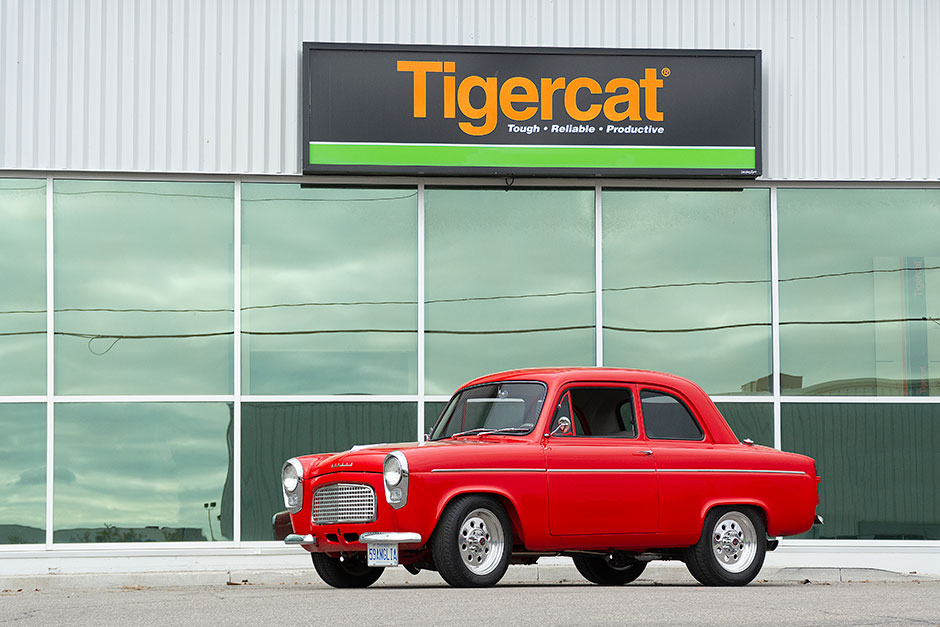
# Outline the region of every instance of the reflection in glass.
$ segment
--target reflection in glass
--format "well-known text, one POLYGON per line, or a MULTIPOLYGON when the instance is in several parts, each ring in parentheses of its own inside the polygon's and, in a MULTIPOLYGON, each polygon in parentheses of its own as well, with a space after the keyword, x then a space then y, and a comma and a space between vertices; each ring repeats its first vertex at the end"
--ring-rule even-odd
POLYGON ((289 458, 307 454, 348 450, 352 445, 388 442, 415 442, 417 403, 373 403, 343 402, 339 403, 244 403, 242 407, 242 540, 274 540, 271 519, 274 513, 285 509, 280 486, 280 474, 283 463, 289 458))
POLYGON ((230 183, 54 181, 56 345, 55 385, 57 394, 216 394, 233 393, 233 224, 234 186, 230 183))
POLYGON ((450 394, 463 382, 490 372, 529 366, 588 366, 594 364, 594 191, 548 190, 459 190, 431 189, 425 193, 426 234, 425 238, 427 394, 450 394))
POLYGON ((821 477, 819 513, 825 518, 825 525, 814 527, 805 537, 822 538, 880 539, 917 539, 940 540, 940 455, 940 405, 920 404, 798 404, 782 405, 782 449, 809 455, 816 460, 817 472, 821 477))
POLYGON ((243 219, 242 270, 242 369, 243 392, 251 394, 414 394, 417 390, 417 194, 416 189, 303 189, 298 185, 276 184, 245 184, 242 188, 243 219))
POLYGON ((446 401, 442 402, 425 402, 424 409, 424 427, 421 433, 429 434, 448 403, 446 401))
POLYGON ((940 255, 940 190, 826 190, 782 190, 778 191, 780 279, 781 355, 784 393, 810 395, 842 395, 919 396, 940 395, 940 255))
POLYGON ((769 403, 748 403, 727 402, 715 404, 739 440, 750 439, 756 444, 770 447, 774 447, 773 414, 773 405, 769 403))
POLYGON ((756 189, 733 192, 604 190, 603 195, 603 252, 604 362, 608 366, 661 370, 688 377, 713 394, 768 394, 771 361, 770 258, 769 191, 756 189))
POLYGON ((232 404, 219 403, 60 403, 55 406, 54 542, 142 542, 232 540, 233 511, 232 490, 232 404))
POLYGON ((5 404, 0 404, 0 544, 45 543, 46 450, 46 408, 44 404, 5 404))
POLYGON ((46 391, 45 377, 46 361, 45 181, 30 179, 0 179, 0 394, 15 395, 44 395, 46 391))

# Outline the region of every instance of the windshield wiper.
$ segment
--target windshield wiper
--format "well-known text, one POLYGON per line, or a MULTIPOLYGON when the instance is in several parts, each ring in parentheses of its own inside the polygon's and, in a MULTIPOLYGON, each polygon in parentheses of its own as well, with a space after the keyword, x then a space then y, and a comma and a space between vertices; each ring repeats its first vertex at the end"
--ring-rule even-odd
POLYGON ((529 423, 525 423, 516 427, 508 427, 497 429, 492 429, 481 433, 480 435, 486 435, 508 433, 528 433, 535 426, 529 423))
POLYGON ((492 432, 496 429, 488 428, 476 428, 452 434, 449 438, 461 437, 462 436, 477 434, 481 434, 487 432, 492 432))

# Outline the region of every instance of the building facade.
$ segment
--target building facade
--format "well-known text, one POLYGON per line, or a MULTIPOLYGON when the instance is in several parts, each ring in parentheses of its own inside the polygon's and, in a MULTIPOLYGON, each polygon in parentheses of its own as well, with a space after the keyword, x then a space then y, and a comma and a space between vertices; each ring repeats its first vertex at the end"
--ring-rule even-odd
POLYGON ((866 566, 935 573, 940 559, 940 123, 932 118, 940 103, 940 8, 935 1, 643 1, 399 2, 0 0, 0 555, 0 572, 295 564, 303 556, 274 543, 269 518, 282 507, 278 481, 282 460, 297 454, 421 438, 457 385, 484 373, 526 366, 615 366, 663 370, 692 378, 710 393, 740 438, 814 456, 822 477, 820 510, 827 524, 782 545, 771 557, 781 564, 866 566), (302 175, 301 50, 304 42, 623 48, 761 50, 763 173, 758 179, 302 175))

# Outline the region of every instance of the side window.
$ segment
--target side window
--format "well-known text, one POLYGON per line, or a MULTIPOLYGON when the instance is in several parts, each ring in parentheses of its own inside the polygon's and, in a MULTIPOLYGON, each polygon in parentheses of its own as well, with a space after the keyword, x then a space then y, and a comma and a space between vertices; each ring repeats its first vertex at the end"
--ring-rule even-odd
POLYGON ((676 398, 666 393, 647 390, 642 390, 640 394, 642 407, 645 431, 648 438, 653 439, 688 440, 704 440, 704 433, 686 406, 676 398))
POLYGON ((570 393, 566 392, 563 396, 557 408, 551 424, 550 432, 554 432, 558 424, 560 417, 568 417, 571 421, 571 432, 567 434, 556 433, 556 435, 568 436, 575 435, 580 432, 580 425, 577 424, 576 420, 572 414, 570 404, 570 393))
POLYGON ((563 399, 556 416, 565 415, 572 419, 572 435, 585 437, 626 438, 637 438, 636 420, 630 388, 596 387, 580 387, 570 389, 563 399))

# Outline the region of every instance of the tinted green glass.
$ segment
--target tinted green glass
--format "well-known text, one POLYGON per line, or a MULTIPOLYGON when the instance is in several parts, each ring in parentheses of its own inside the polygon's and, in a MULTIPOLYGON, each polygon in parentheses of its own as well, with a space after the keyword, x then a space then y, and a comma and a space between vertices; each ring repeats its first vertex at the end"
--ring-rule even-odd
POLYGON ((307 454, 348 450, 352 445, 387 442, 414 442, 416 433, 417 403, 344 403, 245 403, 242 408, 242 540, 274 540, 271 518, 274 514, 285 509, 280 482, 281 465, 289 458, 307 454))
POLYGON ((537 366, 588 366, 594 364, 594 191, 548 190, 431 190, 425 192, 426 246, 426 393, 447 395, 468 380, 487 373, 514 368, 537 366))
POLYGON ((920 404, 799 404, 782 405, 782 444, 784 449, 809 455, 816 460, 817 472, 821 477, 819 513, 825 518, 825 525, 815 527, 805 536, 817 538, 898 539, 919 539, 940 540, 940 455, 940 405, 920 404))
POLYGON ((779 230, 781 349, 784 394, 835 395, 923 396, 940 394, 940 298, 940 190, 782 190, 778 191, 779 230))
POLYGON ((771 369, 771 333, 769 191, 749 190, 733 192, 604 190, 603 195, 603 263, 604 365, 660 370, 691 378, 711 394, 768 394, 767 382, 771 369))
POLYGON ((417 198, 416 189, 303 189, 298 185, 274 184, 247 184, 242 187, 243 222, 242 267, 242 389, 248 394, 414 394, 417 390, 417 198))
POLYGON ((422 433, 428 434, 436 423, 441 414, 447 405, 447 402, 426 402, 424 406, 424 427, 422 433))
POLYGON ((54 182, 56 339, 55 344, 55 385, 57 394, 216 394, 233 392, 233 250, 234 190, 232 183, 58 181, 54 182))
POLYGON ((135 542, 231 540, 233 522, 232 405, 222 403, 68 403, 55 405, 55 435, 54 542, 135 542))
POLYGON ((769 403, 726 403, 715 403, 740 442, 749 438, 756 444, 770 447, 774 447, 773 414, 773 405, 769 403))
POLYGON ((0 179, 0 394, 17 395, 45 395, 46 345, 45 183, 41 180, 23 179, 0 179))
POLYGON ((0 404, 0 544, 45 543, 46 448, 46 408, 44 404, 0 404))

